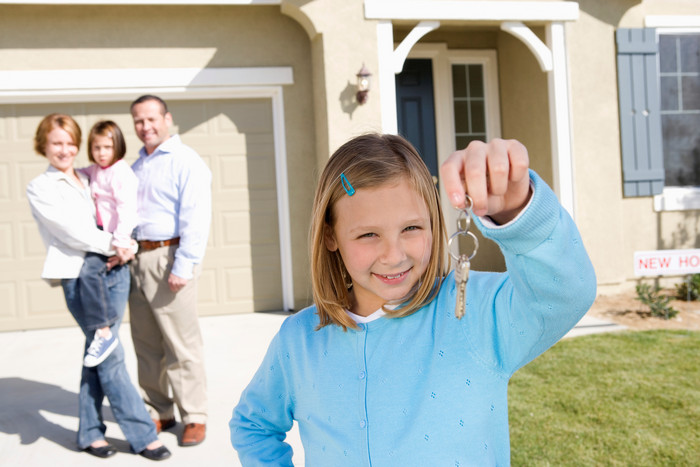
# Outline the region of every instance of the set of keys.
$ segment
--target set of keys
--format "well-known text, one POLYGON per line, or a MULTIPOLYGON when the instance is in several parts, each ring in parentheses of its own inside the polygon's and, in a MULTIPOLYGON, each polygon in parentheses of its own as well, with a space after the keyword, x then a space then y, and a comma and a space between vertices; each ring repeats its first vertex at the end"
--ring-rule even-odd
MULTIPOLYGON (((451 256, 456 261, 454 277, 457 290, 457 295, 455 313, 456 318, 460 319, 464 316, 466 307, 466 288, 469 276, 470 268, 470 261, 476 254, 479 245, 477 236, 469 230, 471 223, 471 211, 473 204, 469 195, 466 195, 466 203, 464 208, 458 209, 460 213, 457 219, 457 231, 449 238, 448 247, 451 256), (461 237, 468 237, 472 239, 474 245, 473 250, 470 255, 465 253, 457 254, 453 253, 452 244, 455 239, 459 239, 461 237)), ((456 249, 459 251, 459 244, 456 249)))

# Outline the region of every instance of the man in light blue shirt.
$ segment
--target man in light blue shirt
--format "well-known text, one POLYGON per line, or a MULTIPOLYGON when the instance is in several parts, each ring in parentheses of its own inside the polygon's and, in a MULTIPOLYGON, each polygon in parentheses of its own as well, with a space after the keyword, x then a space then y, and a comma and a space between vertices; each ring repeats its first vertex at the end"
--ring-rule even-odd
POLYGON ((178 135, 169 135, 173 120, 165 102, 157 96, 145 95, 132 102, 131 111, 137 136, 144 144, 132 168, 139 179, 138 198, 138 224, 135 232, 140 251, 132 262, 132 285, 129 299, 132 335, 138 362, 138 375, 144 398, 158 431, 170 428, 176 424, 174 410, 176 404, 185 427, 179 444, 189 446, 200 444, 205 438, 207 414, 207 398, 202 339, 197 316, 197 284, 208 238, 211 219, 211 172, 200 156, 191 148, 182 143, 178 135))

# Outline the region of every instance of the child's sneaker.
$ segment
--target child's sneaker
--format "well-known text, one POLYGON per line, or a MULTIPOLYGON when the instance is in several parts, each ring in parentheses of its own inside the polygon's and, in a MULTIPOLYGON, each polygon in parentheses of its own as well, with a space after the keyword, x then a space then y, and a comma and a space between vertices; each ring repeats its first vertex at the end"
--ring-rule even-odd
POLYGON ((118 339, 115 334, 111 333, 109 338, 102 337, 95 334, 94 338, 90 345, 84 358, 84 367, 94 367, 98 365, 106 359, 116 347, 118 343, 118 339))

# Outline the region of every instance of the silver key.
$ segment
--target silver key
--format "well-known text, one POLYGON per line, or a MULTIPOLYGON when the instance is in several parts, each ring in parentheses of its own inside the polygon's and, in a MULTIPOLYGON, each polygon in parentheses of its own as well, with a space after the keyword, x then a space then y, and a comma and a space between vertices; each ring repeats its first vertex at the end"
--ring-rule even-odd
POLYGON ((456 318, 460 319, 464 316, 466 307, 466 288, 470 270, 470 261, 467 255, 461 254, 455 267, 455 272, 454 276, 457 293, 455 313, 456 318))

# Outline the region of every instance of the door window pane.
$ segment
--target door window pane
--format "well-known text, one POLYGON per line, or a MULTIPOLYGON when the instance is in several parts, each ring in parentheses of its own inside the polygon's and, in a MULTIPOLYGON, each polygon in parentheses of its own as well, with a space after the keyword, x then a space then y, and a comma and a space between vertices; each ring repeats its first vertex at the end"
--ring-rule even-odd
POLYGON ((486 112, 484 78, 484 66, 480 64, 453 64, 452 68, 453 88, 453 102, 456 144, 456 149, 462 149, 473 140, 486 141, 486 112))

